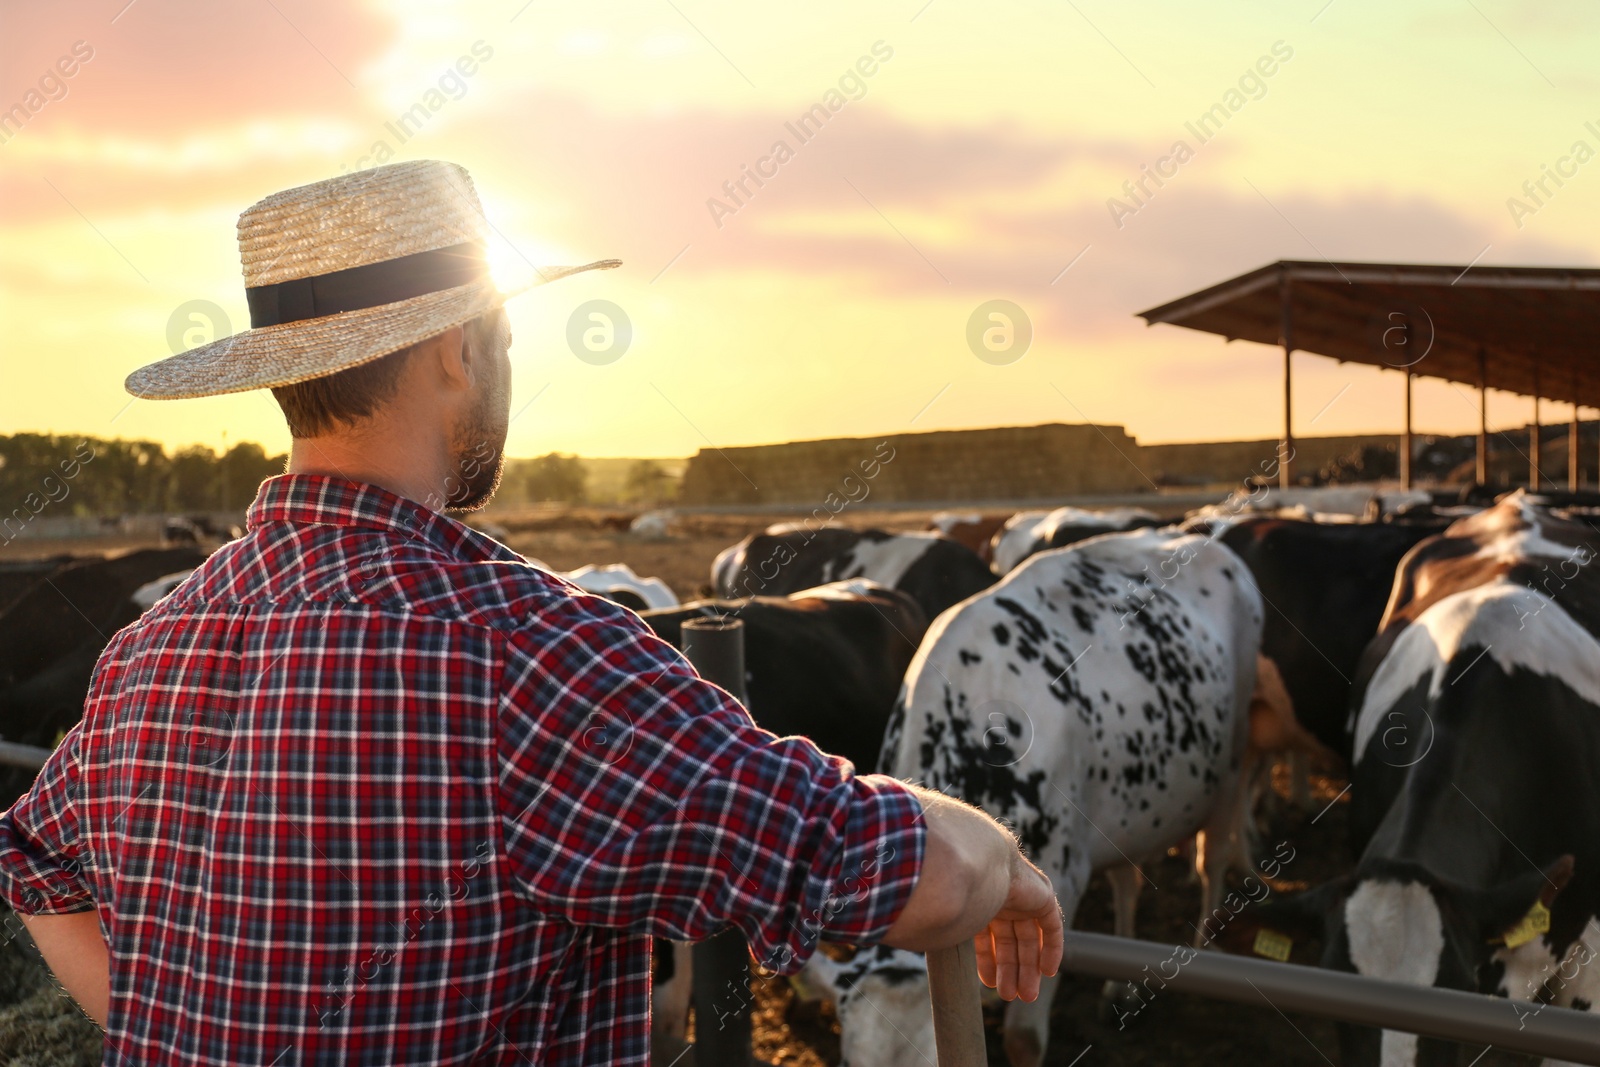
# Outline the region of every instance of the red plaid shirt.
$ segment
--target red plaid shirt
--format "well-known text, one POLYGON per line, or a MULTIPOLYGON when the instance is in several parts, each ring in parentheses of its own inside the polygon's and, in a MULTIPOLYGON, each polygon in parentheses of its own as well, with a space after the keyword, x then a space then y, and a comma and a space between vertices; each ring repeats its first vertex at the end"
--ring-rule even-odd
POLYGON ((878 941, 901 911, 919 872, 925 840, 918 801, 891 778, 862 776, 802 738, 774 738, 629 612, 538 569, 492 539, 375 486, 293 474, 264 482, 243 538, 222 548, 168 597, 114 637, 98 663, 82 723, 67 735, 26 795, 0 819, 0 896, 22 914, 98 910, 112 960, 106 1064, 646 1064, 651 936, 697 940, 731 924, 745 931, 757 960, 785 974, 797 971, 819 940, 878 941))

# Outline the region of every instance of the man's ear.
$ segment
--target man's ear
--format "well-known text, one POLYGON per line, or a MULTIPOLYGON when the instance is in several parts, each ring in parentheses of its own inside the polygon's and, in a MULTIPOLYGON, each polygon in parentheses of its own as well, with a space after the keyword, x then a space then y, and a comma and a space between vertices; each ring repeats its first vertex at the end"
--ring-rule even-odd
POLYGON ((457 325, 428 340, 425 344, 423 351, 431 367, 435 367, 442 381, 448 389, 470 390, 483 371, 466 349, 464 327, 457 325))

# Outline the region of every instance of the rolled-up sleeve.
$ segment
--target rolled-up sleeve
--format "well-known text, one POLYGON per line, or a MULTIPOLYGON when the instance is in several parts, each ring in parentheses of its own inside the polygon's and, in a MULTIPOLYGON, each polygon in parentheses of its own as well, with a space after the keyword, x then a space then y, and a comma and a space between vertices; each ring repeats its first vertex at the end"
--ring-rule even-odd
POLYGON ((81 857, 78 815, 75 804, 79 778, 78 745, 82 723, 70 731, 50 756, 28 792, 0 817, 0 900, 19 914, 56 914, 93 910, 95 903, 81 857))
POLYGON ((797 971, 821 941, 878 942, 902 911, 920 872, 926 834, 920 803, 904 785, 883 775, 856 776, 850 763, 799 737, 780 738, 759 728, 725 691, 699 678, 676 650, 650 633, 635 616, 598 598, 579 596, 546 604, 525 627, 508 636, 500 734, 500 801, 511 875, 530 906, 576 923, 697 941, 733 924, 745 933, 757 962, 781 974, 797 971))

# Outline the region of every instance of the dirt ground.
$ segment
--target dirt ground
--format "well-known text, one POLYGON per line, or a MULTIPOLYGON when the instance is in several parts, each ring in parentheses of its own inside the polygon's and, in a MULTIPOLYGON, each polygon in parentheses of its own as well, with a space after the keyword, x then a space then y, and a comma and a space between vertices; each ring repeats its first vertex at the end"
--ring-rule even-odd
MULTIPOLYGON (((1332 1023, 1297 1015, 1283 1015, 1269 1005, 1236 1005, 1163 991, 1124 1028, 1100 1014, 1100 980, 1066 976, 1055 1001, 1047 1066, 1056 1067, 1234 1064, 1327 1067, 1340 1062, 1336 1029, 1332 1023)), ((628 512, 586 507, 542 507, 514 513, 491 513, 482 521, 518 551, 558 569, 625 561, 640 575, 662 577, 684 600, 705 594, 711 561, 719 550, 785 515, 696 514, 677 517, 666 540, 644 540, 627 533, 628 512)), ((99 1063, 99 1030, 57 994, 15 917, 0 911, 6 922, 0 953, 0 1067, 72 1067, 99 1063)), ((1338 778, 1313 777, 1321 815, 1277 807, 1262 837, 1269 850, 1284 840, 1296 850, 1276 889, 1292 891, 1348 870, 1350 859, 1344 840, 1345 803, 1333 801, 1344 785, 1338 778)), ((785 980, 756 983, 756 1056, 770 1063, 816 1067, 838 1062, 837 1021, 828 1009, 798 1004, 785 980)), ((1166 944, 1189 944, 1200 907, 1199 889, 1185 861, 1173 855, 1152 866, 1138 916, 1138 937, 1166 944)), ((1103 878, 1095 878, 1074 922, 1077 929, 1111 932, 1111 897, 1103 878)), ((851 525, 923 529, 928 512, 862 512, 841 517, 851 525)), ((97 546, 12 542, 4 559, 94 550, 97 546)), ((1503 1067, 1535 1061, 1491 1051, 1474 1062, 1476 1067, 1503 1067)), ((999 1014, 988 1017, 990 1063, 1005 1063, 999 1042, 999 1014)), ((1295 962, 1314 963, 1321 946, 1297 945, 1295 962)), ((1463 1064, 1484 1050, 1464 1049, 1463 1064)))

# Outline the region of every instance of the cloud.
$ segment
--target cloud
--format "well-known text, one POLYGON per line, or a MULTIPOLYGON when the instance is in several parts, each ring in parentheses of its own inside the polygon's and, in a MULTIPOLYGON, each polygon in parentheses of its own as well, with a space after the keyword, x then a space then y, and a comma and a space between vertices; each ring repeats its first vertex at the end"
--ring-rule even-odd
MULTIPOLYGON (((873 108, 871 95, 848 104, 803 144, 791 127, 804 108, 729 115, 702 111, 612 113, 571 96, 537 93, 497 94, 488 74, 480 95, 405 146, 408 155, 456 159, 473 171, 487 196, 512 210, 501 231, 569 249, 577 256, 619 255, 643 282, 672 264, 670 278, 704 279, 753 272, 822 278, 894 301, 1004 297, 1019 301, 1053 335, 1082 338, 1123 332, 1136 311, 1279 258, 1467 262, 1492 245, 1484 263, 1586 263, 1593 257, 1582 245, 1511 231, 1496 203, 1474 213, 1426 195, 1398 195, 1379 186, 1336 195, 1280 191, 1263 176, 1251 188, 1222 144, 1187 166, 1119 229, 1105 206, 1125 178, 1168 149, 1168 143, 1055 135, 1016 125, 928 127, 873 108), (706 201, 732 201, 724 187, 766 156, 780 139, 794 154, 758 187, 746 179, 742 204, 717 227, 706 201)), ((0 199, 28 218, 75 216, 63 196, 98 225, 116 215, 193 210, 196 204, 225 204, 233 212, 273 190, 327 176, 366 139, 350 122, 279 117, 271 122, 218 127, 177 140, 119 135, 85 147, 56 141, 57 194, 35 174, 0 176, 0 199), (176 173, 160 161, 188 152, 228 162, 176 173)))
POLYGON ((6 79, 0 86, 0 96, 8 105, 76 41, 84 40, 94 55, 71 80, 69 96, 38 116, 40 124, 70 123, 91 130, 115 130, 124 135, 169 135, 174 128, 188 130, 259 116, 336 111, 359 95, 363 69, 387 51, 397 32, 396 22, 370 5, 316 3, 311 0, 277 0, 270 4, 217 4, 199 0, 137 0, 120 12, 127 0, 94 3, 93 13, 77 5, 13 5, 7 9, 6 79))
MULTIPOLYGON (((865 110, 841 112, 760 188, 718 229, 704 205, 728 181, 789 132, 782 114, 731 117, 684 113, 645 117, 605 115, 571 99, 547 98, 526 109, 516 142, 496 163, 513 168, 528 189, 560 201, 559 239, 571 247, 614 249, 649 278, 688 245, 673 274, 710 276, 754 270, 842 278, 890 299, 943 298, 955 292, 1010 297, 1038 310, 1036 317, 1073 336, 1120 331, 1134 312, 1280 258, 1466 263, 1492 245, 1483 262, 1535 264, 1587 263, 1594 257, 1581 243, 1511 232, 1497 203, 1474 212, 1427 195, 1398 194, 1378 186, 1336 195, 1281 192, 1264 178, 1246 182, 1236 160, 1212 153, 1206 170, 1185 169, 1119 230, 1105 206, 1124 178, 1168 146, 1047 136, 1017 127, 929 128, 865 110)), ((506 120, 486 112, 458 134, 482 142, 506 120)))

